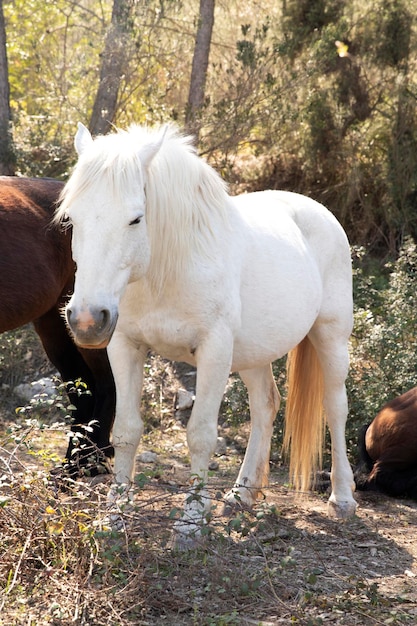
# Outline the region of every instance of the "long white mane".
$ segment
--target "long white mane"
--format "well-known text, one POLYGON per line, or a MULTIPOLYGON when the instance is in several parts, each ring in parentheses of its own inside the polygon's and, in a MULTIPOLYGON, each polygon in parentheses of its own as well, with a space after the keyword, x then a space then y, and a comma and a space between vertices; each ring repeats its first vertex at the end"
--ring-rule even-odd
POLYGON ((61 221, 72 203, 80 200, 85 192, 93 190, 99 195, 103 189, 108 190, 115 206, 123 206, 124 197, 140 182, 140 175, 146 182, 146 219, 151 251, 151 263, 147 277, 153 290, 159 293, 164 286, 176 284, 195 253, 211 258, 214 253, 214 236, 218 229, 227 227, 228 203, 227 186, 218 174, 202 158, 198 157, 189 137, 183 136, 175 126, 149 128, 144 126, 133 125, 126 131, 118 131, 108 135, 97 137, 80 158, 69 181, 63 191, 56 219, 61 221), (144 173, 142 163, 150 147, 161 141, 164 134, 161 145, 144 173))

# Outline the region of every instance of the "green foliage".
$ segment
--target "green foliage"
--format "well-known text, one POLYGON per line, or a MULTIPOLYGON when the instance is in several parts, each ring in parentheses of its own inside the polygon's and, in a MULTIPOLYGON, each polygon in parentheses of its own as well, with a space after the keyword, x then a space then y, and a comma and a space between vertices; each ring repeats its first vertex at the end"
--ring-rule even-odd
POLYGON ((376 30, 375 34, 377 39, 375 43, 376 60, 381 64, 385 64, 397 67, 403 63, 407 63, 409 58, 412 32, 413 16, 408 9, 408 6, 400 0, 392 0, 389 2, 384 3, 375 21, 376 30))
POLYGON ((27 1, 17 0, 4 5, 7 31, 10 91, 19 173, 40 176, 57 176, 66 175, 73 152, 72 133, 78 120, 86 121, 84 112, 91 106, 98 63, 96 50, 100 49, 108 11, 103 14, 98 4, 94 8, 88 3, 69 3, 63 0, 57 2, 34 0, 27 1))
MULTIPOLYGON (((100 58, 106 31, 110 23, 111 3, 86 0, 76 2, 60 1, 17 0, 4 5, 8 43, 9 76, 13 122, 19 173, 26 175, 66 177, 74 160, 73 138, 78 120, 88 124, 99 79, 100 58)), ((173 69, 177 57, 167 49, 166 41, 160 42, 164 19, 172 18, 176 10, 175 3, 166 4, 164 16, 159 9, 159 1, 138 5, 133 38, 128 44, 129 59, 120 93, 117 122, 124 125, 134 121, 143 122, 150 111, 154 122, 158 120, 166 106, 164 96, 169 88, 161 77, 173 69), (163 68, 155 59, 163 47, 163 68)))
POLYGON ((335 144, 334 134, 337 133, 334 122, 333 116, 333 112, 330 99, 332 95, 323 91, 309 94, 306 104, 306 118, 309 128, 309 132, 306 137, 306 152, 313 161, 317 164, 317 160, 322 163, 324 158, 332 151, 335 144))
POLYGON ((406 234, 415 235, 414 209, 417 185, 415 100, 417 91, 417 75, 410 54, 415 38, 412 8, 400 0, 387 3, 377 0, 370 3, 317 2, 286 2, 284 14, 275 19, 266 14, 255 29, 246 23, 237 42, 237 56, 227 64, 226 82, 223 75, 225 63, 215 65, 209 86, 211 95, 204 113, 205 131, 202 135, 202 146, 228 178, 238 177, 240 190, 245 182, 248 189, 283 188, 311 195, 329 207, 341 221, 353 243, 367 245, 370 251, 395 254, 406 234), (254 177, 253 161, 248 155, 263 156, 260 176, 254 177), (236 154, 247 160, 247 169, 236 169, 236 154))
POLYGON ((289 33, 289 37, 293 38, 296 48, 309 40, 311 36, 317 37, 322 29, 329 24, 338 20, 342 14, 345 2, 338 0, 290 0, 285 3, 285 8, 283 18, 283 26, 285 31, 289 33))
POLYGON ((370 422, 385 402, 416 385, 417 361, 417 311, 415 304, 417 281, 417 246, 411 239, 407 239, 401 249, 398 260, 387 264, 383 275, 363 266, 365 257, 363 249, 356 251, 354 274, 355 290, 355 323, 351 346, 351 368, 348 380, 348 391, 350 407, 350 417, 347 430, 348 441, 353 449, 356 445, 357 431, 360 426, 370 422))
MULTIPOLYGON (((289 0, 285 2, 241 3, 235 1, 217 6, 204 104, 201 115, 200 149, 237 189, 284 188, 311 195, 329 207, 342 222, 352 243, 366 246, 380 255, 396 253, 405 235, 417 236, 414 213, 417 190, 417 124, 416 119, 417 71, 412 53, 416 45, 417 0, 375 0, 371 2, 331 0, 289 0)), ((73 137, 77 121, 89 122, 97 88, 105 35, 110 22, 112 3, 95 0, 60 1, 16 0, 4 3, 7 30, 13 127, 19 173, 66 178, 74 161, 73 137)), ((127 61, 119 95, 116 124, 123 127, 132 122, 184 121, 199 3, 154 0, 136 4, 130 38, 126 43, 127 61)))

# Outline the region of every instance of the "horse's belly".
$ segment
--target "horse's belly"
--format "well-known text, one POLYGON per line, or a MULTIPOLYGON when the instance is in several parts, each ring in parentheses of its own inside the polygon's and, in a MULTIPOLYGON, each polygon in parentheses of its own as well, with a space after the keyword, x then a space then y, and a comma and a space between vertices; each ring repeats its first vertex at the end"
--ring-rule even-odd
POLYGON ((189 363, 191 366, 196 364, 194 356, 194 349, 186 346, 178 345, 173 345, 173 343, 169 343, 161 342, 162 343, 153 342, 151 347, 157 354, 162 356, 162 357, 173 361, 189 363))
POLYGON ((316 266, 299 260, 300 271, 284 275, 276 267, 276 274, 270 273, 271 278, 268 282, 260 274, 242 288, 241 326, 236 335, 233 362, 234 370, 255 367, 275 360, 285 355, 303 340, 311 329, 319 314, 322 303, 322 281, 316 266))
POLYGON ((272 362, 284 356, 301 342, 307 334, 314 322, 314 317, 310 316, 297 321, 290 327, 285 324, 277 324, 267 332, 263 329, 256 332, 240 333, 236 339, 234 347, 232 370, 235 371, 259 367, 272 362))

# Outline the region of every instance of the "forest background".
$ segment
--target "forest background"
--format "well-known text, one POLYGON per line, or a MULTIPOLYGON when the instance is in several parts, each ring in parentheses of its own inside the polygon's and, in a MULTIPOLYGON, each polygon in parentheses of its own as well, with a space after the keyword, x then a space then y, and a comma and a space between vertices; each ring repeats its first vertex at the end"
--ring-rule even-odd
POLYGON ((7 112, 12 148, 1 160, 19 174, 66 178, 75 158, 72 141, 78 120, 84 122, 95 133, 108 131, 111 123, 123 127, 131 123, 156 123, 173 120, 199 133, 199 150, 232 184, 233 191, 281 187, 311 195, 329 207, 345 227, 352 243, 364 245, 379 256, 397 252, 406 235, 416 235, 415 205, 417 196, 416 43, 417 1, 394 0, 252 0, 243 3, 237 0, 142 0, 3 0, 8 69, 0 85, 3 102, 8 78, 10 111, 1 106, 3 116, 7 112))
POLYGON ((251 0, 243 3, 238 0, 112 0, 1 0, 0 9, 0 172, 67 179, 76 158, 72 140, 79 120, 95 134, 134 123, 161 123, 172 120, 197 135, 198 151, 229 181, 232 193, 278 187, 309 195, 325 204, 343 224, 352 244, 355 280, 355 329, 352 342, 352 365, 349 383, 353 439, 356 425, 371 417, 386 399, 415 385, 417 315, 415 311, 417 163, 417 87, 416 30, 417 0, 251 0))

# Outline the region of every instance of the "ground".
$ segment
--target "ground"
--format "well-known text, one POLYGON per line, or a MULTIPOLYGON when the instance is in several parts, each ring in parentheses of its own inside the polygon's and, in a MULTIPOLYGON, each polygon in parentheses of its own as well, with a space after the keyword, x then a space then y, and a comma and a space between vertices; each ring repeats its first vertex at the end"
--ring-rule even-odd
MULTIPOLYGON (((83 479, 63 490, 50 473, 67 446, 62 423, 54 424, 56 406, 41 411, 41 429, 33 411, 16 418, 13 408, 18 403, 9 386, 3 390, 2 418, 3 427, 0 442, 0 582, 0 625, 141 625, 301 624, 307 626, 322 624, 358 625, 417 624, 417 545, 415 538, 417 503, 376 494, 357 494, 358 506, 357 516, 343 523, 327 518, 325 495, 314 493, 297 495, 288 487, 286 471, 276 451, 272 456, 270 486, 253 512, 238 511, 226 518, 222 513, 222 497, 235 478, 248 430, 246 424, 238 428, 225 419, 219 431, 225 441, 213 465, 210 488, 215 508, 198 547, 179 553, 171 548, 172 526, 181 509, 188 478, 188 463, 185 433, 186 411, 175 410, 175 391, 188 383, 183 369, 150 360, 144 410, 152 415, 139 452, 154 452, 154 456, 138 456, 134 503, 125 510, 123 531, 115 532, 108 527, 105 498, 108 478, 83 479), (10 428, 18 422, 22 428, 10 428)), ((37 348, 30 348, 31 354, 24 361, 24 376, 45 375, 49 367, 39 356, 37 348)))

